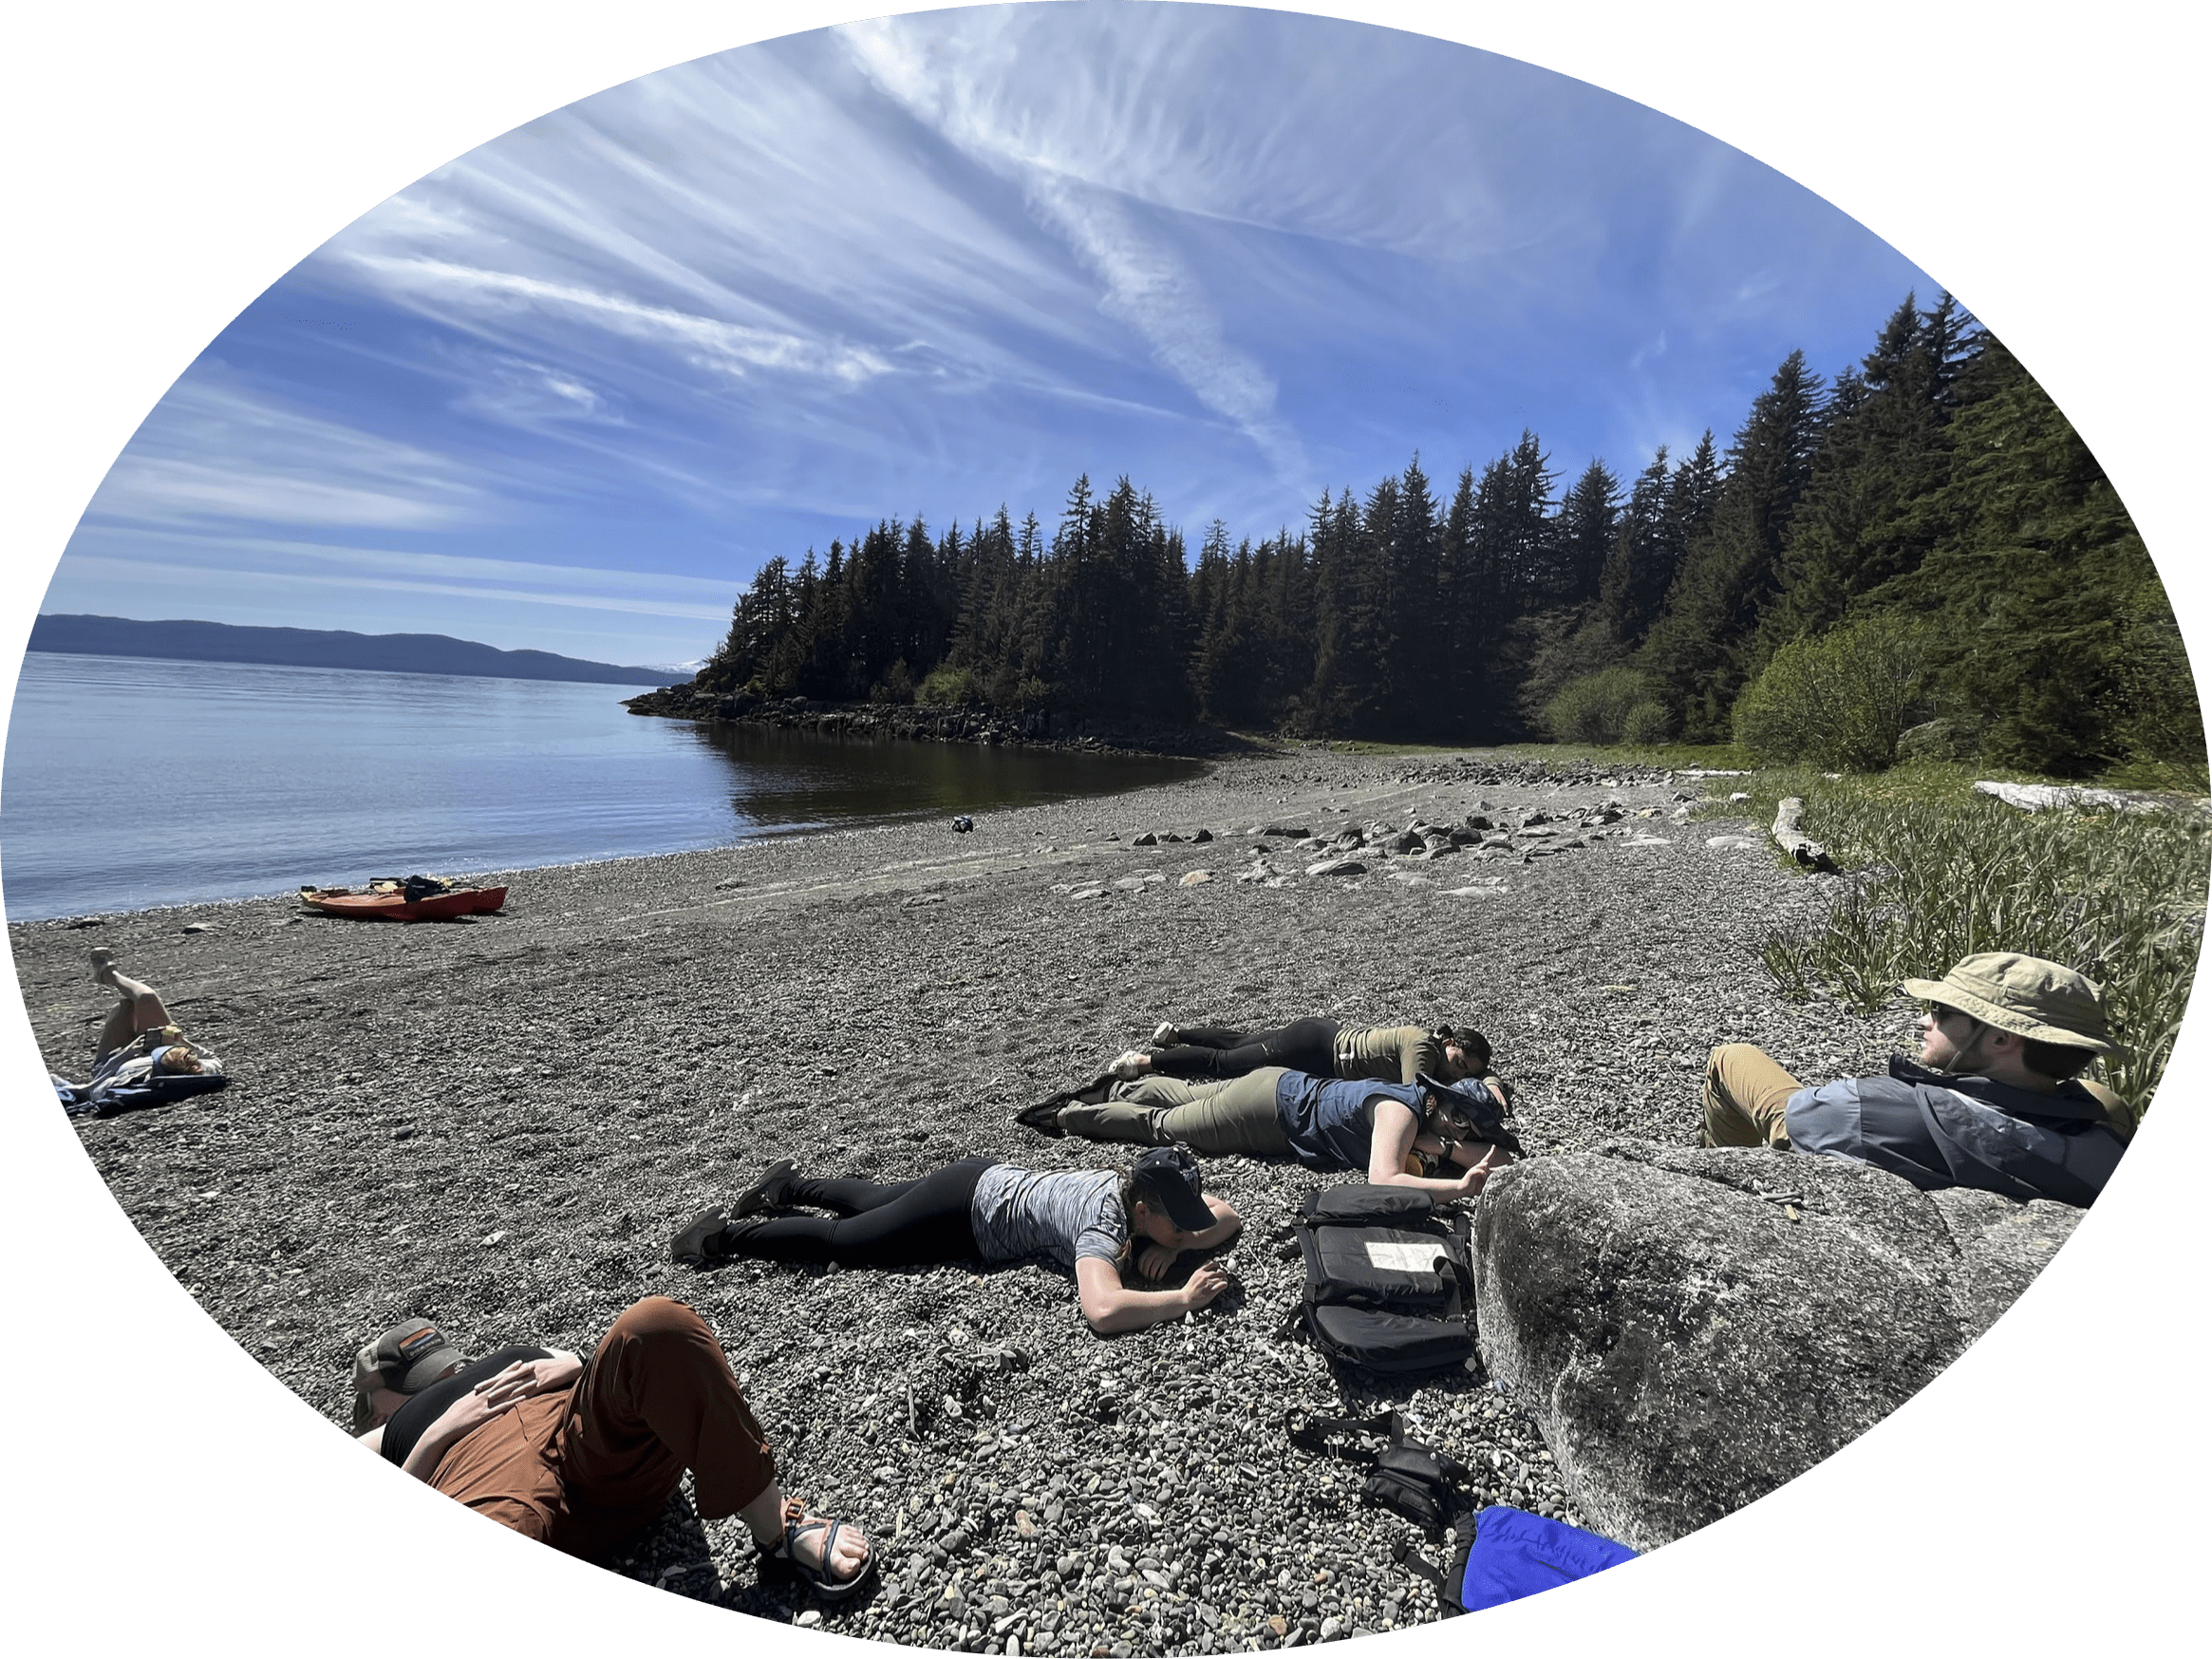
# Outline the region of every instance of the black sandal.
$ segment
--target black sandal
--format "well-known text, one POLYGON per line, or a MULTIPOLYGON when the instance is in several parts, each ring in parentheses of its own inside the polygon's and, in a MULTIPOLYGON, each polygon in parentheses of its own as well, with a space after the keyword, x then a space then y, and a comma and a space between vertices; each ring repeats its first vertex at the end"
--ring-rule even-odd
POLYGON ((844 1518, 807 1518, 802 1501, 790 1498, 785 1503, 783 1535, 776 1548, 760 1550, 761 1564, 798 1580, 821 1600, 835 1602, 854 1594, 873 1577, 876 1564, 872 1552, 853 1577, 840 1579, 830 1576, 828 1569, 838 1535, 848 1525, 844 1518), (798 1558, 795 1545, 799 1537, 816 1531, 824 1531, 820 1567, 811 1567, 798 1558))

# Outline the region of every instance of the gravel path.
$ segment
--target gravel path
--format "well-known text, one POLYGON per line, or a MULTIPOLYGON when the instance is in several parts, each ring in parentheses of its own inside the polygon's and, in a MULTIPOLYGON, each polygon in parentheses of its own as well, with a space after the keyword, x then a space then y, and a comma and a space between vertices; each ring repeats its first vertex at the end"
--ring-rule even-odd
POLYGON ((1214 1159, 1208 1177, 1247 1218, 1230 1259, 1240 1289, 1186 1323, 1103 1340, 1081 1325, 1069 1278, 1048 1268, 830 1274, 753 1263, 695 1276, 666 1259, 674 1227, 784 1154, 810 1169, 900 1178, 977 1152, 1047 1168, 1113 1161, 1110 1149, 1032 1136, 1012 1111, 1091 1074, 1165 1016, 1267 1025, 1316 1011, 1357 1022, 1472 1022, 1490 1035, 1535 1155, 1626 1134, 1686 1143, 1694 1135, 1697 1070, 1711 1043, 1751 1039, 1805 1075, 1876 1068, 1903 1030, 1779 1000, 1756 964, 1762 936, 1824 900, 1759 843, 1708 845, 1753 826, 1672 817, 1697 784, 1654 772, 1565 779, 1499 756, 1377 759, 1297 749, 1139 793, 986 816, 965 837, 939 821, 512 875, 510 914, 412 929, 303 916, 291 901, 257 901, 16 926, 10 936, 32 1025, 54 1070, 80 1076, 105 1008, 83 967, 93 943, 156 987, 238 1081, 204 1102, 79 1125, 85 1147, 128 1215, 213 1317, 298 1393, 343 1425, 353 1347, 402 1316, 432 1314, 472 1352, 518 1339, 588 1349, 616 1311, 651 1291, 690 1301, 720 1333, 797 1492, 861 1520, 877 1539, 881 1590, 831 1612, 759 1580, 740 1522, 701 1523, 682 1500, 618 1571, 755 1614, 925 1646, 1078 1655, 1241 1650, 1385 1630, 1436 1617, 1434 1595, 1391 1555, 1400 1542, 1444 1554, 1405 1521, 1359 1504, 1356 1465, 1310 1460, 1284 1441, 1285 1411, 1405 1409, 1416 1432, 1477 1472, 1474 1497, 1576 1518, 1526 1413, 1479 1377, 1363 1391, 1277 1333, 1302 1278, 1272 1240, 1317 1178, 1296 1167, 1214 1159), (1411 808, 1437 823, 1549 814, 1547 833, 1427 861, 1359 853, 1367 874, 1308 877, 1322 852, 1253 828, 1404 825, 1411 808), (1589 835, 1581 815, 1611 800, 1624 815, 1589 835), (1265 844, 1275 877, 1239 881, 1265 844))

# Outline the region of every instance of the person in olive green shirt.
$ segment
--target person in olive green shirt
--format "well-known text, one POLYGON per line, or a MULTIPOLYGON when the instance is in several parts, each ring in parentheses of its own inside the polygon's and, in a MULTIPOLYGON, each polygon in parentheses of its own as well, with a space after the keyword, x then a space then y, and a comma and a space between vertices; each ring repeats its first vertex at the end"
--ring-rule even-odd
POLYGON ((1273 1029, 1240 1030, 1218 1027, 1181 1027, 1164 1023, 1154 1030, 1150 1049, 1131 1049, 1117 1058, 1110 1070, 1134 1091, 1115 1090, 1115 1096, 1169 1107, 1189 1103, 1182 1079, 1209 1084, 1246 1075, 1263 1067, 1280 1067, 1323 1078, 1376 1080, 1409 1084, 1424 1074, 1449 1082, 1489 1074, 1491 1047, 1480 1031, 1451 1027, 1345 1026, 1326 1017, 1308 1017, 1273 1029))

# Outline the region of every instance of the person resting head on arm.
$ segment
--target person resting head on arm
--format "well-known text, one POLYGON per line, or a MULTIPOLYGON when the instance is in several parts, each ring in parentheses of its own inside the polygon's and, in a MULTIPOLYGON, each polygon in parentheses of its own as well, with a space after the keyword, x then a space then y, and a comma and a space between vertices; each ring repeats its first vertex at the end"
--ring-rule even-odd
POLYGON ((1094 1140, 1188 1145, 1202 1154, 1292 1159, 1322 1172, 1361 1171, 1376 1183, 1413 1187, 1443 1200, 1471 1196, 1513 1155, 1513 1141, 1504 1123, 1511 1094, 1496 1078, 1447 1081, 1423 1073, 1407 1084, 1373 1080, 1324 1078, 1274 1066, 1224 1082, 1195 1086, 1173 1079, 1152 1079, 1131 1086, 1132 1099, 1066 1105, 1054 1114, 1051 1131, 1094 1140), (1408 1167, 1416 1152, 1437 1169, 1434 1176, 1408 1167))
POLYGON ((979 1259, 989 1266, 1045 1255, 1074 1273, 1081 1313, 1099 1334, 1138 1329, 1209 1305, 1229 1286, 1228 1274, 1215 1264, 1201 1265, 1181 1287, 1154 1290, 1132 1288, 1128 1276, 1157 1281, 1171 1274, 1184 1253, 1216 1249, 1236 1235, 1243 1223, 1228 1201, 1205 1193, 1197 1162, 1179 1147, 1147 1153, 1127 1176, 1090 1170, 1040 1172, 982 1159, 965 1159, 903 1183, 800 1176, 791 1160, 778 1160, 749 1191, 693 1218, 670 1247, 677 1261, 703 1269, 739 1257, 862 1268, 893 1268, 979 1259), (773 1214, 797 1208, 829 1209, 832 1217, 773 1214))
POLYGON ((1441 1202, 1473 1196, 1483 1188, 1491 1173, 1512 1160, 1510 1152, 1500 1141, 1478 1139, 1474 1112, 1492 1103, 1501 1114, 1508 1104, 1503 1093, 1488 1082, 1472 1080, 1449 1084, 1425 1076, 1418 1080, 1418 1107, 1395 1094, 1373 1094, 1365 1102, 1371 1134, 1367 1178, 1373 1184, 1400 1186, 1423 1192, 1441 1202), (1478 1099, 1473 1091, 1483 1091, 1489 1100, 1478 1099))
POLYGON ((1125 1051, 1109 1065, 1110 1074, 1128 1083, 1153 1077, 1219 1082, 1269 1066, 1342 1079, 1364 1079, 1411 1084, 1422 1073, 1449 1081, 1490 1076, 1492 1048, 1483 1033, 1469 1027, 1352 1027, 1325 1017, 1312 1015, 1271 1029, 1159 1024, 1148 1047, 1125 1051))

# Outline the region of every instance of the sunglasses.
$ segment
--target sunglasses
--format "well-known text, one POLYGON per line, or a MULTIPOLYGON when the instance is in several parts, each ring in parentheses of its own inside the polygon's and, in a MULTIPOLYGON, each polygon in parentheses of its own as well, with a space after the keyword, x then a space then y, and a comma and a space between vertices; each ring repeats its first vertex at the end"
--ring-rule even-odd
POLYGON ((1946 1020, 1954 1018, 1963 1020, 1978 1029, 1985 1026, 1986 1022, 1949 1006, 1932 1002, 1923 1004, 1923 1011, 1939 1028, 1946 1020))

